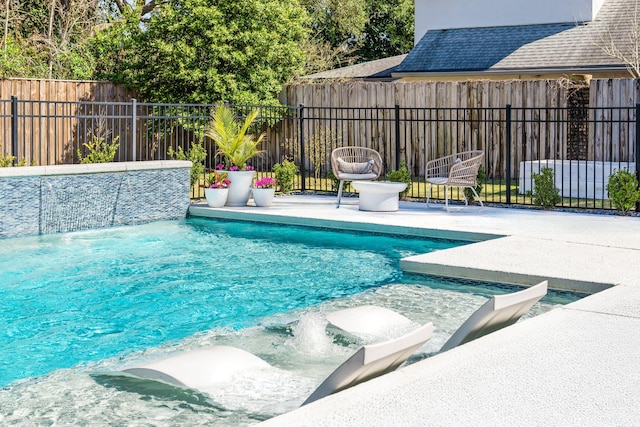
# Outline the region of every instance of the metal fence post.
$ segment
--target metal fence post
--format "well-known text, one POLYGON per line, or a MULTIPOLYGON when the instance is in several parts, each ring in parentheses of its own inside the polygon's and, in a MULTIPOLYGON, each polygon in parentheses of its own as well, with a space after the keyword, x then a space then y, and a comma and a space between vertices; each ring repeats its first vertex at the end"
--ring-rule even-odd
POLYGON ((505 143, 505 152, 506 160, 505 158, 506 190, 506 202, 509 206, 511 203, 511 145, 512 141, 511 137, 512 119, 512 113, 511 104, 506 104, 506 119, 505 130, 506 134, 505 143))
POLYGON ((305 151, 304 144, 305 146, 304 133, 304 105, 300 103, 299 108, 299 123, 300 129, 299 127, 300 137, 300 149, 301 159, 300 157, 301 169, 300 167, 302 180, 301 187, 301 191, 306 191, 306 181, 305 158, 305 151))
POLYGON ((14 157, 13 161, 14 167, 18 162, 18 119, 18 96, 11 96, 11 130, 12 156, 14 157))
POLYGON ((137 100, 134 98, 131 99, 132 109, 132 161, 137 161, 137 100))
POLYGON ((395 103, 395 128, 396 148, 395 146, 396 152, 396 170, 400 170, 400 163, 401 165, 400 156, 401 149, 400 142, 400 105, 395 103))
MULTIPOLYGON (((636 103, 635 110, 636 116, 635 125, 636 129, 635 130, 636 134, 635 143, 635 159, 636 177, 640 183, 640 103, 636 103)), ((637 212, 640 212, 640 200, 636 204, 635 208, 637 212)))

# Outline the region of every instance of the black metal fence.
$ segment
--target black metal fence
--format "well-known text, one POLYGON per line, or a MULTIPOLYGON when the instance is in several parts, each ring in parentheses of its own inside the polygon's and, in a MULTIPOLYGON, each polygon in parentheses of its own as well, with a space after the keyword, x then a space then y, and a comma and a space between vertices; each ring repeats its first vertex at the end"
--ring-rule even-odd
MULTIPOLYGON (((329 158, 333 148, 348 145, 366 146, 381 152, 386 173, 406 165, 414 180, 407 198, 424 199, 427 189, 424 178, 425 163, 430 159, 467 150, 484 150, 486 154, 482 174, 486 177, 480 196, 486 203, 532 205, 533 176, 546 167, 554 169, 555 183, 562 198, 559 206, 588 209, 612 209, 606 190, 609 175, 616 169, 629 169, 633 173, 640 162, 640 137, 637 133, 640 104, 628 107, 589 108, 585 107, 553 108, 520 108, 507 105, 499 108, 405 108, 401 107, 337 108, 294 106, 231 106, 240 119, 255 107, 261 111, 251 131, 265 133, 262 156, 257 157, 253 164, 260 176, 271 173, 273 165, 286 159, 295 162, 301 171, 294 184, 294 190, 305 192, 335 192, 335 183, 331 178, 329 158)), ((209 154, 205 162, 206 168, 213 168, 221 161, 214 142, 204 135, 213 105, 140 103, 134 99, 129 102, 65 102, 21 100, 13 96, 11 100, 0 100, 0 163, 14 156, 13 163, 42 165, 78 162, 88 151, 85 145, 97 140, 120 143, 115 161, 163 160, 167 158, 169 148, 189 150, 192 144, 201 142, 209 154)), ((203 196, 197 185, 193 190, 193 197, 203 196)), ((462 199, 462 195, 455 192, 452 197, 462 199)))

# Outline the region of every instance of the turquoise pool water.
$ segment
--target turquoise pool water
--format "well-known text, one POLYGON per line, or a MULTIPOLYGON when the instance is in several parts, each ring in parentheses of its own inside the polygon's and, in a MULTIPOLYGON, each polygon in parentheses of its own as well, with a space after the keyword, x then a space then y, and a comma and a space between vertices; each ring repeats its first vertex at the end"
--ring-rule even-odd
POLYGON ((254 325, 265 316, 298 309, 398 280, 403 275, 396 266, 399 257, 455 246, 456 242, 416 240, 234 222, 216 222, 200 219, 190 219, 179 222, 163 222, 141 226, 17 239, 3 241, 0 250, 0 347, 0 386, 20 378, 44 374, 53 370, 149 347, 218 327, 241 328, 254 325))
MULTIPOLYGON (((325 332, 323 312, 368 303, 397 309, 418 323, 434 322, 437 331, 423 352, 436 351, 454 330, 491 295, 513 291, 507 287, 402 274, 397 265, 401 257, 453 247, 463 242, 416 239, 238 222, 222 222, 194 218, 182 221, 153 223, 142 226, 3 240, 0 249, 0 424, 17 424, 27 419, 34 424, 95 425, 247 425, 296 407, 319 382, 358 347, 335 345, 325 332), (219 344, 236 345, 260 355, 281 370, 275 378, 250 385, 231 384, 214 397, 172 391, 148 394, 102 377, 99 372, 118 370, 129 363, 166 354, 172 351, 199 348, 219 344), (297 326, 284 334, 282 326, 298 320, 297 326)), ((580 298, 576 295, 551 293, 528 314, 535 315, 580 298)))

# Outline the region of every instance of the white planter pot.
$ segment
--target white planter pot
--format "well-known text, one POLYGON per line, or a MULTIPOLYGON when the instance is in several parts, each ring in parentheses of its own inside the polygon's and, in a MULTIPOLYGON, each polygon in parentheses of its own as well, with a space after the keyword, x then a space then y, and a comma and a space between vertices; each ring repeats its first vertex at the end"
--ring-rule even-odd
POLYGON ((205 188, 205 195, 208 206, 216 208, 223 207, 227 201, 229 190, 228 188, 205 188))
POLYGON ((225 171, 229 174, 227 178, 232 182, 229 186, 229 192, 226 204, 226 206, 245 206, 250 198, 251 192, 251 187, 255 171, 225 171))
POLYGON ((275 192, 275 188, 252 188, 253 198, 256 206, 263 207, 268 207, 272 204, 275 192))

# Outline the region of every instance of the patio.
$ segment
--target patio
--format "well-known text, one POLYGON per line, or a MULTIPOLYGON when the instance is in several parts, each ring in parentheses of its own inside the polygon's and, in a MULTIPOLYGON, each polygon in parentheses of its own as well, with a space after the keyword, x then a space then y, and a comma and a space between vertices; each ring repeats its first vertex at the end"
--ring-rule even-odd
POLYGON ((303 425, 324 426, 347 425, 509 425, 518 424, 633 425, 640 417, 637 387, 640 382, 639 357, 640 343, 640 272, 640 220, 632 217, 507 208, 453 207, 448 214, 443 207, 427 208, 424 203, 401 202, 398 212, 359 212, 357 198, 344 198, 340 209, 335 209, 335 197, 305 196, 278 196, 271 208, 246 207, 213 209, 196 203, 190 207, 191 215, 316 226, 365 231, 469 239, 478 243, 403 260, 402 265, 406 270, 511 283, 532 284, 548 278, 550 287, 597 293, 572 304, 518 324, 457 348, 267 421, 263 425, 303 425))

